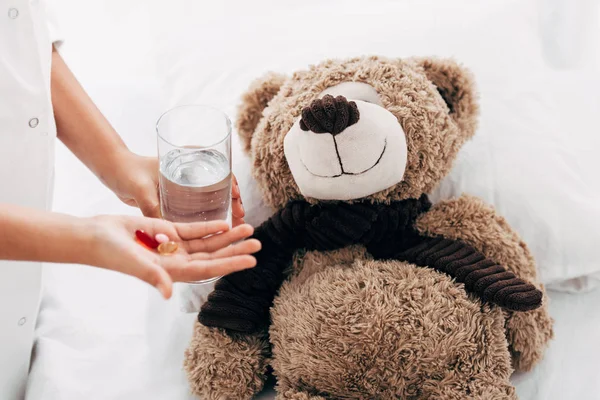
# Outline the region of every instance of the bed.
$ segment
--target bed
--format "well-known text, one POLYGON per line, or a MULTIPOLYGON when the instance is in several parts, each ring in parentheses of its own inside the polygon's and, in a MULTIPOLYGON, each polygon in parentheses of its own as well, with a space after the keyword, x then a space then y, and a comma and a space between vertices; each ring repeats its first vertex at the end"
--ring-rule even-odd
MULTIPOLYGON (((267 0, 207 2, 116 0, 90 3, 71 0, 55 0, 67 39, 62 53, 87 90, 133 150, 141 154, 156 155, 154 123, 163 111, 181 102, 211 103, 233 116, 240 94, 252 79, 268 70, 288 72, 323 58, 368 53, 396 56, 428 54, 451 55, 471 66, 480 82, 484 120, 480 129, 482 139, 475 144, 500 152, 518 139, 523 146, 541 134, 550 139, 542 150, 549 154, 562 143, 564 130, 572 130, 563 147, 572 151, 559 160, 565 162, 578 153, 578 179, 589 197, 564 197, 559 189, 550 195, 558 204, 544 203, 543 211, 552 215, 577 200, 577 209, 586 206, 590 225, 600 220, 590 203, 600 204, 598 185, 591 176, 600 164, 585 152, 599 146, 600 81, 597 77, 599 54, 588 51, 595 43, 582 43, 577 55, 564 32, 544 31, 563 2, 540 2, 555 7, 543 13, 537 1, 448 1, 397 2, 380 0, 371 2, 306 0, 295 4, 267 0), (341 25, 348 34, 348 41, 336 41, 335 47, 324 37, 341 25), (303 40, 315 45, 302 46, 299 33, 307 23, 317 23, 318 29, 305 29, 303 40), (540 24, 531 25, 540 15, 545 16, 540 24)), ((180 312, 177 298, 164 302, 155 290, 127 276, 80 266, 46 265, 44 273, 44 292, 36 333, 36 341, 26 400, 101 399, 192 399, 182 366, 183 353, 189 341, 195 315, 180 312)), ((534 242, 533 250, 542 260, 542 276, 550 287, 550 311, 555 320, 555 337, 543 360, 532 372, 512 376, 521 400, 600 399, 600 325, 598 275, 599 265, 584 258, 599 235, 572 222, 532 214, 527 205, 515 200, 520 192, 534 188, 536 199, 547 199, 546 190, 557 182, 538 176, 535 163, 526 166, 538 186, 524 178, 510 182, 515 193, 503 198, 485 185, 474 186, 469 182, 490 179, 469 174, 487 161, 469 157, 476 152, 466 149, 448 182, 434 195, 440 199, 464 188, 494 204, 524 236, 534 242), (572 243, 573 248, 554 248, 553 243, 572 243), (573 239, 584 236, 588 241, 582 244, 573 239)), ((57 153, 54 210, 82 216, 109 213, 138 215, 138 211, 122 204, 59 143, 57 153)), ((268 216, 248 171, 248 162, 234 139, 234 171, 240 180, 250 223, 257 224, 268 216)), ((260 396, 261 400, 273 398, 272 388, 260 396)), ((514 155, 524 163, 531 154, 514 155)), ((562 179, 556 170, 549 175, 562 179)))

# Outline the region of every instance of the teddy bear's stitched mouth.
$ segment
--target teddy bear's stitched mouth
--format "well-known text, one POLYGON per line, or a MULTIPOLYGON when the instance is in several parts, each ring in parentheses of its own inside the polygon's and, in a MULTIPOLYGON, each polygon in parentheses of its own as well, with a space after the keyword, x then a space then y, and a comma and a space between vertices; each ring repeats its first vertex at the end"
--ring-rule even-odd
POLYGON ((387 137, 384 142, 383 150, 374 164, 368 168, 360 172, 353 173, 344 171, 343 163, 339 153, 337 142, 334 135, 333 139, 336 152, 336 157, 337 157, 342 173, 330 176, 316 174, 311 171, 306 165, 302 159, 300 159, 305 169, 312 175, 316 177, 325 178, 337 178, 346 175, 358 176, 366 173, 371 170, 378 165, 386 151, 387 147, 387 137))

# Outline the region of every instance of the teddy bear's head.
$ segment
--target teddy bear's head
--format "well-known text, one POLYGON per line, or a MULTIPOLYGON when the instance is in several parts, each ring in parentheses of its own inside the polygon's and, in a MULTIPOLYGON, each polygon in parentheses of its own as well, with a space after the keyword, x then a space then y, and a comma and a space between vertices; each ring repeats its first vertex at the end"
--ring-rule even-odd
POLYGON ((468 72, 452 61, 426 58, 392 59, 377 57, 364 57, 345 60, 329 60, 288 77, 271 73, 255 82, 244 96, 239 112, 237 127, 245 150, 251 153, 254 173, 269 205, 279 208, 291 200, 305 199, 311 202, 333 200, 351 201, 365 198, 378 203, 417 197, 431 191, 448 172, 460 147, 475 131, 478 108, 472 80, 468 72))

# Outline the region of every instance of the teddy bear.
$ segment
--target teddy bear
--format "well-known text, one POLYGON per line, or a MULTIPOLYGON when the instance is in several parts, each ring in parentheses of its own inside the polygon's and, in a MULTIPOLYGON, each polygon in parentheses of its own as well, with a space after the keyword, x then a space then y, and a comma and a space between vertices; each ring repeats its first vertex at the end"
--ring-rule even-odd
POLYGON ((477 198, 465 194, 432 204, 428 196, 448 173, 461 146, 475 134, 479 109, 473 75, 457 61, 432 57, 393 58, 368 56, 339 60, 327 60, 289 76, 270 72, 253 83, 244 95, 238 112, 237 131, 252 161, 252 173, 274 215, 254 231, 263 244, 256 267, 220 278, 201 310, 183 363, 193 393, 204 399, 251 399, 262 390, 269 375, 276 378, 277 400, 364 399, 517 399, 510 377, 514 371, 528 371, 541 359, 553 333, 544 287, 538 280, 535 262, 527 246, 495 210, 477 198))

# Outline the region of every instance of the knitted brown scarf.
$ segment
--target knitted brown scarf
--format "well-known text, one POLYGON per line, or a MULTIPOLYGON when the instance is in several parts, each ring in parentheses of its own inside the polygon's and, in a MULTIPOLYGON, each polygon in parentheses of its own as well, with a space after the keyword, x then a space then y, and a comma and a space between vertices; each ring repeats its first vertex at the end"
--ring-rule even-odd
POLYGON ((466 290, 479 296, 482 300, 513 311, 525 311, 535 309, 541 305, 542 293, 531 284, 519 278, 463 241, 424 236, 418 232, 414 226, 417 216, 429 210, 431 204, 424 194, 421 198, 395 202, 389 205, 365 203, 325 203, 313 206, 305 202, 292 202, 255 230, 254 237, 262 242, 262 250, 256 254, 257 264, 255 268, 234 273, 220 279, 199 313, 199 322, 206 326, 222 328, 228 331, 251 333, 265 328, 270 322, 269 311, 276 293, 285 279, 285 272, 289 267, 295 252, 302 249, 323 251, 334 250, 361 243, 375 259, 406 261, 422 267, 429 267, 447 274, 464 285, 466 290))

